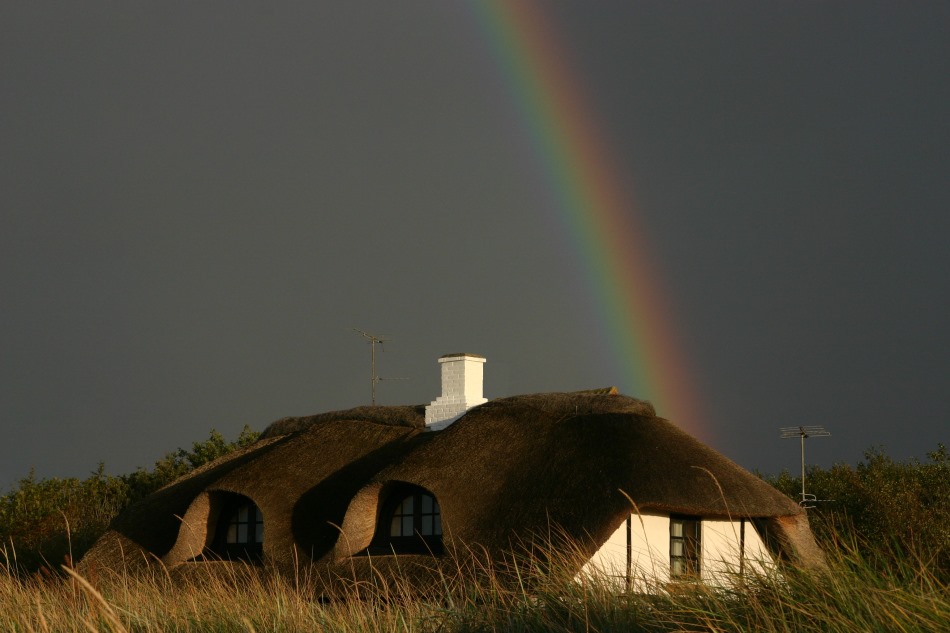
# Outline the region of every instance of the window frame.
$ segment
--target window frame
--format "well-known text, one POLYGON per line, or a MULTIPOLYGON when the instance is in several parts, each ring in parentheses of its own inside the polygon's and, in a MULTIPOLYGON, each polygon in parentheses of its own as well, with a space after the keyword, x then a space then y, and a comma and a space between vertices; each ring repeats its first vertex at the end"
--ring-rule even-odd
POLYGON ((671 515, 669 528, 670 538, 669 554, 670 558, 670 577, 672 581, 679 581, 700 580, 702 572, 702 521, 700 517, 692 516, 671 515))
POLYGON ((375 554, 421 554, 440 555, 444 551, 441 507, 435 495, 429 491, 419 486, 403 485, 392 490, 381 507, 374 537, 368 551, 375 554), (411 528, 411 533, 407 534, 407 528, 411 528), (398 521, 399 529, 395 529, 398 521), (410 506, 406 507, 408 501, 410 506))
POLYGON ((226 497, 223 501, 218 515, 215 533, 210 549, 214 555, 222 559, 258 562, 263 558, 263 546, 265 535, 265 521, 259 506, 246 496, 234 494, 226 497), (239 540, 242 526, 244 530, 245 539, 239 540), (242 510, 247 510, 243 520, 241 516, 242 510), (232 539, 232 527, 234 532, 232 539))

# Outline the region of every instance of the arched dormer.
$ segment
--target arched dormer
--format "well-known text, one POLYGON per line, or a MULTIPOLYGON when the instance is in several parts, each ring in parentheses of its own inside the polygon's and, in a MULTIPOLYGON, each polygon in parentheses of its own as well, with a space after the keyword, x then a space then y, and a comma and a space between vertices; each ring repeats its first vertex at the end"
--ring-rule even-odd
POLYGON ((381 502, 375 534, 368 551, 379 554, 403 553, 439 555, 443 552, 441 509, 437 500, 433 494, 424 488, 408 484, 402 484, 391 488, 381 502))
POLYGON ((259 561, 263 556, 264 524, 263 516, 257 505, 248 497, 237 494, 227 493, 221 495, 218 512, 210 547, 212 554, 223 559, 254 561, 259 561))

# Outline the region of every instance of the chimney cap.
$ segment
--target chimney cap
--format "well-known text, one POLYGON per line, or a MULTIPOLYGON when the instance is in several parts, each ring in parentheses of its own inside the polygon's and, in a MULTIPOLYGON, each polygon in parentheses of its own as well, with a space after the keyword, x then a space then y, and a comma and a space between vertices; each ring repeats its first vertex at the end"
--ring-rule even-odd
POLYGON ((439 357, 439 360, 444 359, 463 357, 468 357, 481 359, 485 359, 485 357, 477 354, 467 353, 455 353, 451 354, 446 354, 439 357))

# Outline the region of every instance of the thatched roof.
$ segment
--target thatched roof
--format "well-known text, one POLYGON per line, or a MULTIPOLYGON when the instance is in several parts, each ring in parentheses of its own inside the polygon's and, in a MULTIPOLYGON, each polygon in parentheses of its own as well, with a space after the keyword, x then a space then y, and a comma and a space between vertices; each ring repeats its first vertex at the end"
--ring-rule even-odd
POLYGON ((386 425, 422 429, 425 423, 425 405, 415 406, 364 406, 346 410, 329 412, 303 417, 286 417, 272 423, 261 434, 262 439, 284 435, 307 429, 315 425, 335 421, 352 421, 356 420, 386 425))
MULTIPOLYGON (((334 567, 366 551, 376 528, 381 501, 395 481, 416 485, 430 491, 439 502, 448 546, 478 547, 490 555, 504 556, 516 541, 522 545, 555 529, 574 537, 593 553, 632 511, 672 513, 710 517, 777 519, 799 526, 801 509, 778 491, 667 421, 656 417, 651 404, 606 389, 572 393, 536 394, 497 399, 474 408, 442 432, 424 431, 424 406, 364 407, 306 417, 281 419, 268 427, 258 443, 172 484, 116 518, 111 532, 86 558, 112 567, 120 543, 128 564, 130 550, 157 557, 172 567, 194 559, 209 542, 216 494, 231 492, 247 496, 259 506, 266 522, 265 557, 278 564, 308 562, 334 567)), ((791 538, 784 539, 786 547, 801 549, 791 538)))

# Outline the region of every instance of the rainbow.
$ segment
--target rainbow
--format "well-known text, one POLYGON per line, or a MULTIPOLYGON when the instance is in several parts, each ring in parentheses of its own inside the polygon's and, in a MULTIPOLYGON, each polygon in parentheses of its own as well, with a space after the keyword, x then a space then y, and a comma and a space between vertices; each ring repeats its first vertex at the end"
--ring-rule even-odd
POLYGON ((533 0, 492 0, 466 3, 473 11, 518 112, 519 125, 527 130, 533 153, 540 166, 558 213, 575 246, 598 311, 606 349, 610 349, 621 392, 652 401, 660 415, 697 434, 702 426, 686 364, 674 335, 668 303, 656 282, 660 275, 653 264, 645 234, 636 217, 636 207, 629 192, 622 185, 596 122, 595 112, 587 105, 567 61, 567 50, 560 46, 548 18, 533 0))

